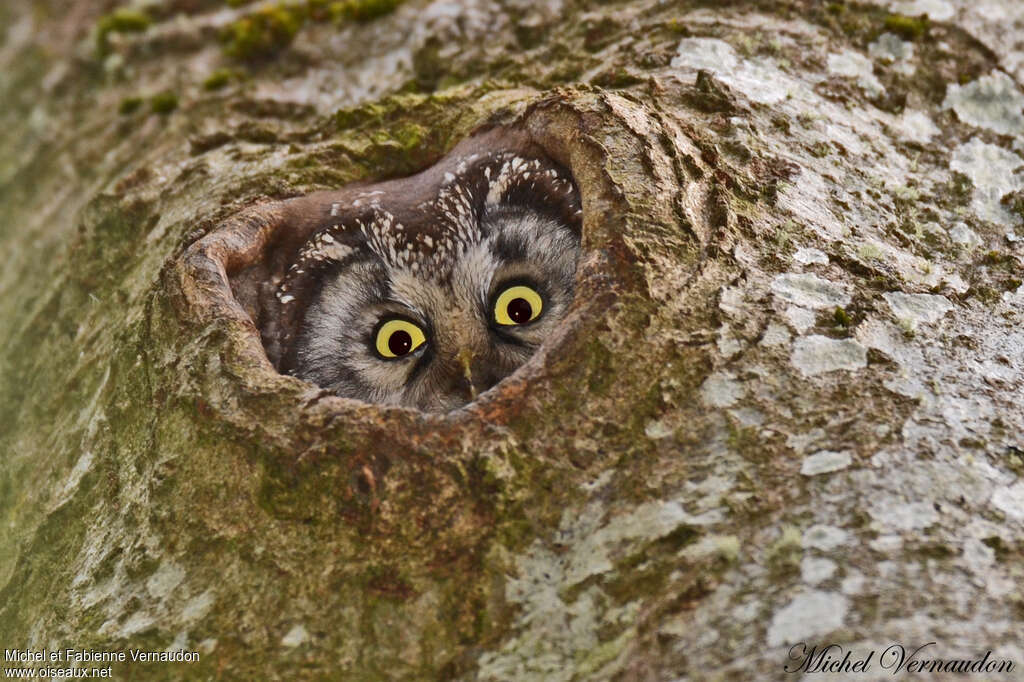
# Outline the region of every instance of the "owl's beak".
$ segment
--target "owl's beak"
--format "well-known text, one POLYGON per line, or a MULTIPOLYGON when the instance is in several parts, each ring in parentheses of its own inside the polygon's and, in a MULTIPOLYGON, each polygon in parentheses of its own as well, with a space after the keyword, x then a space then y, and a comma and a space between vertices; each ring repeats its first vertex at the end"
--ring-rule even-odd
POLYGON ((470 394, 470 399, 474 401, 477 397, 477 392, 476 387, 473 381, 472 370, 472 366, 473 352, 466 348, 462 348, 457 355, 456 358, 462 369, 464 377, 468 383, 470 394))

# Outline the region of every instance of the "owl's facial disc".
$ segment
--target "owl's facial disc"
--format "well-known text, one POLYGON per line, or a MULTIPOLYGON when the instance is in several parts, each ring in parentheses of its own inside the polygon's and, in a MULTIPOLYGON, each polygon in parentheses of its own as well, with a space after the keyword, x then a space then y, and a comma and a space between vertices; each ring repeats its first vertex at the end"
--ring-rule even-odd
MULTIPOLYGON (((372 336, 374 349, 383 361, 398 360, 412 355, 419 356, 425 351, 427 340, 425 331, 413 321, 391 315, 386 315, 379 320, 372 336)), ((533 287, 522 284, 511 284, 502 287, 492 306, 493 322, 497 329, 523 326, 534 322, 541 316, 543 309, 543 298, 533 287)), ((473 354, 469 348, 463 348, 457 353, 468 379, 471 372, 473 354)))
POLYGON ((578 195, 567 173, 547 160, 522 158, 507 153, 459 164, 462 175, 449 173, 436 198, 397 215, 376 204, 371 215, 348 224, 333 225, 320 233, 319 244, 329 244, 333 258, 320 258, 314 267, 308 261, 293 269, 316 271, 320 281, 306 306, 295 348, 292 373, 346 397, 429 410, 449 410, 467 403, 522 366, 564 318, 571 304, 580 245, 578 195))

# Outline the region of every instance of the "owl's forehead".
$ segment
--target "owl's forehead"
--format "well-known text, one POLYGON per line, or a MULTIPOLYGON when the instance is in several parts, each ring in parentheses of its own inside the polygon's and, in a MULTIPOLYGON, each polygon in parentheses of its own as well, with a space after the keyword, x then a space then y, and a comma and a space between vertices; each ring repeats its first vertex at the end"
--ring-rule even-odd
POLYGON ((381 286, 388 291, 388 298, 422 314, 429 319, 442 320, 454 310, 474 311, 486 296, 498 264, 492 255, 481 243, 468 248, 459 259, 450 263, 437 263, 437 268, 443 268, 446 274, 442 276, 431 276, 422 270, 400 268, 390 269, 381 276, 381 286))
POLYGON ((341 262, 362 252, 370 252, 392 269, 410 271, 425 277, 447 278, 455 261, 464 256, 487 236, 481 220, 484 214, 512 201, 524 208, 560 205, 575 196, 575 187, 566 173, 548 160, 506 151, 483 154, 473 153, 453 157, 433 174, 433 191, 427 192, 412 179, 370 187, 356 193, 346 201, 331 202, 329 225, 316 234, 300 251, 300 260, 341 262))

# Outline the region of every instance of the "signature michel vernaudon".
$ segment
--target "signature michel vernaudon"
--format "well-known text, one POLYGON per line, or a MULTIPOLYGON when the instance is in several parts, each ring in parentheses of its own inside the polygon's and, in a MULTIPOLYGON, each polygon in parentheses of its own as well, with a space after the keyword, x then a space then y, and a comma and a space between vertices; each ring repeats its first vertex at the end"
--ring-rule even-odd
POLYGON ((902 673, 1005 673, 1014 670, 1014 663, 1008 659, 994 658, 990 650, 975 658, 933 657, 935 642, 929 642, 913 649, 900 644, 891 644, 883 649, 872 649, 861 651, 847 649, 837 644, 810 646, 805 643, 798 643, 789 649, 789 660, 784 667, 786 673, 867 673, 883 671, 896 675, 902 673))

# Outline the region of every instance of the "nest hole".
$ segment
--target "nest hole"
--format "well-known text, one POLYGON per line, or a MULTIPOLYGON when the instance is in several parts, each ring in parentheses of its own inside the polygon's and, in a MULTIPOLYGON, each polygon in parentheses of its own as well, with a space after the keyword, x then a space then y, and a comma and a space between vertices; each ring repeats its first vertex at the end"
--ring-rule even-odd
POLYGON ((443 412, 466 405, 530 363, 535 352, 563 338, 568 321, 580 307, 580 268, 586 252, 583 247, 583 204, 565 149, 540 142, 524 125, 488 129, 464 140, 433 165, 411 176, 349 186, 249 208, 204 239, 206 254, 219 260, 238 308, 256 326, 267 361, 278 372, 304 379, 344 398, 443 412))

